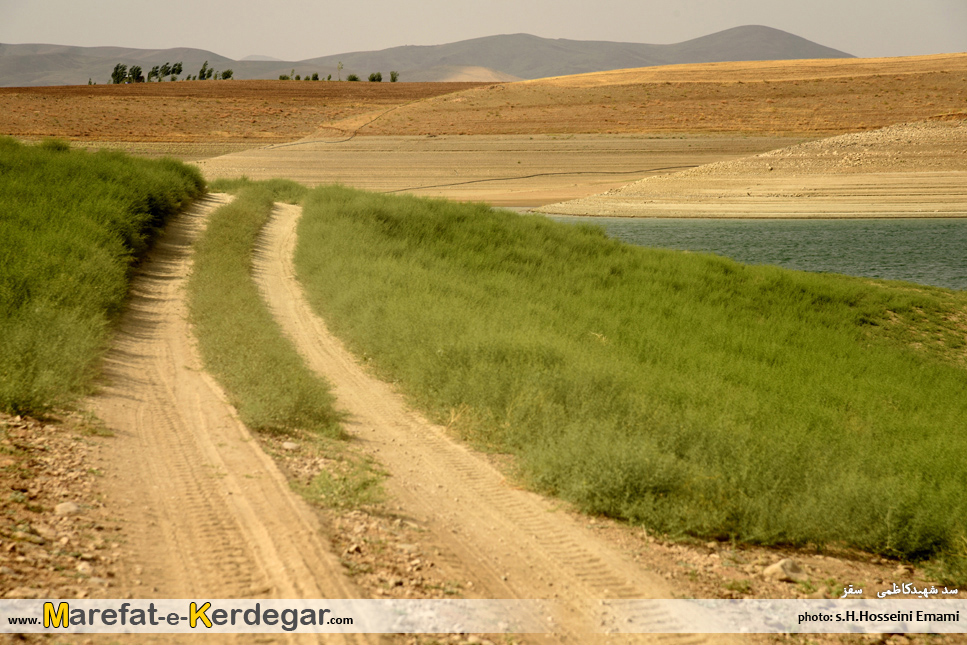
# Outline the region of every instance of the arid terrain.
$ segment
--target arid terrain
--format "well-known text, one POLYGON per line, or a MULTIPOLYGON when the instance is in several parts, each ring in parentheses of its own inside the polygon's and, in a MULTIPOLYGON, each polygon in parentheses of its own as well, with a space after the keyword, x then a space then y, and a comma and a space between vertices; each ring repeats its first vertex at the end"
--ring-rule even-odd
MULTIPOLYGON (((127 142, 133 144, 158 143, 211 145, 222 143, 261 145, 295 140, 315 132, 324 124, 397 107, 408 103, 479 86, 473 83, 353 83, 294 81, 197 81, 170 83, 144 83, 124 85, 62 86, 20 88, 0 88, 0 133, 21 138, 61 137, 80 142, 127 142)), ((180 148, 175 147, 170 151, 177 156, 180 148)))
MULTIPOLYGON (((351 449, 375 460, 388 474, 385 500, 355 508, 309 507, 286 484, 336 466, 307 439, 295 443, 252 435, 240 424, 220 388, 201 371, 184 310, 182 282, 190 267, 190 243, 200 233, 212 200, 176 221, 140 272, 105 368, 105 381, 88 414, 67 413, 47 420, 0 417, 0 594, 10 597, 174 597, 198 593, 243 597, 558 598, 575 613, 557 619, 558 634, 534 642, 584 642, 577 607, 588 597, 837 598, 848 583, 864 587, 867 597, 895 582, 932 582, 930 572, 853 551, 765 549, 722 542, 677 542, 569 509, 519 489, 506 458, 473 452, 408 409, 392 388, 375 380, 348 355, 302 301, 289 264, 298 208, 280 208, 265 237, 257 273, 274 313, 313 367, 334 382, 340 406, 350 413, 351 449), (801 581, 782 580, 766 568, 789 557, 803 565, 801 581)), ((967 54, 904 59, 737 63, 630 70, 508 84, 394 84, 243 81, 59 88, 0 88, 0 134, 29 139, 57 136, 89 148, 112 147, 148 155, 168 154, 197 162, 207 177, 286 177, 310 184, 337 182, 377 190, 469 199, 576 214, 747 216, 967 215, 967 121, 967 54)), ((361 642, 502 642, 502 637, 448 636, 359 638, 361 642)), ((928 637, 883 635, 865 642, 936 642, 928 637)))
POLYGON ((788 147, 732 161, 722 162, 649 178, 597 195, 542 207, 539 212, 573 215, 643 217, 847 218, 896 217, 967 217, 967 112, 950 118, 895 125, 876 131, 847 134, 788 147))

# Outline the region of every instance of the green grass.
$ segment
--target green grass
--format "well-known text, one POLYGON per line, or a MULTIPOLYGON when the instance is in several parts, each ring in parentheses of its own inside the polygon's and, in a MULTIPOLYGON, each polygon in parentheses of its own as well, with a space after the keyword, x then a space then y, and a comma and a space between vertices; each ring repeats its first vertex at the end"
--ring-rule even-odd
POLYGON ((314 189, 306 199, 295 262, 312 304, 337 334, 439 422, 459 417, 460 429, 474 441, 516 454, 524 477, 534 487, 572 501, 585 511, 622 518, 671 534, 735 539, 762 544, 844 544, 889 556, 955 562, 962 558, 967 520, 967 433, 967 373, 956 356, 914 348, 907 327, 922 324, 924 333, 962 318, 967 305, 964 293, 739 264, 716 256, 636 248, 608 239, 601 230, 489 210, 487 206, 368 194, 339 187, 314 189))
POLYGON ((310 371, 290 341, 285 338, 262 299, 251 277, 252 255, 259 232, 269 218, 275 201, 297 203, 307 190, 294 182, 282 181, 255 183, 240 180, 214 182, 212 189, 236 193, 235 201, 212 214, 205 233, 196 244, 194 266, 188 287, 189 310, 205 366, 227 390, 243 421, 255 430, 284 433, 295 428, 333 437, 340 435, 339 415, 333 406, 334 400, 325 382, 310 371))
POLYGON ((108 152, 89 153, 71 149, 65 141, 49 140, 37 146, 24 146, 9 138, 0 138, 0 410, 16 414, 41 414, 71 401, 88 388, 105 345, 110 323, 119 312, 126 297, 131 267, 146 250, 167 219, 204 191, 204 182, 197 170, 168 159, 151 161, 108 152))

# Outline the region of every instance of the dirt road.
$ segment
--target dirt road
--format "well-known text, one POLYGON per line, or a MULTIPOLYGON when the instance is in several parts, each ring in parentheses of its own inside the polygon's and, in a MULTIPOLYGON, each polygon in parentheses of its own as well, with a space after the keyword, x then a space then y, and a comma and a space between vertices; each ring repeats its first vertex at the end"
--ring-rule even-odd
MULTIPOLYGON (((261 450, 226 401, 219 387, 203 372, 190 335, 183 290, 190 267, 190 244, 203 228, 207 213, 227 200, 214 195, 171 223, 132 284, 131 299, 105 366, 109 385, 92 402, 93 410, 116 435, 103 468, 109 475, 104 485, 108 508, 117 509, 126 540, 117 579, 122 586, 107 592, 111 597, 164 598, 361 598, 329 550, 315 514, 291 490, 273 462, 261 450)), ((321 639, 325 642, 369 643, 378 639, 362 635, 321 639)))
MULTIPOLYGON (((549 640, 565 642, 591 642, 589 631, 614 629, 600 614, 602 598, 673 598, 666 581, 647 571, 611 547, 551 501, 514 487, 483 457, 450 439, 443 428, 433 425, 408 408, 390 386, 366 373, 312 312, 295 277, 293 261, 300 207, 280 206, 263 234, 263 244, 255 263, 256 279, 275 316, 310 364, 333 383, 339 406, 350 414, 348 429, 360 443, 390 474, 386 487, 398 509, 425 529, 426 540, 451 559, 450 565, 460 569, 474 595, 487 598, 545 598, 558 600, 564 609, 552 625, 560 633, 549 640)), ((705 642, 700 636, 664 637, 663 642, 705 642)))

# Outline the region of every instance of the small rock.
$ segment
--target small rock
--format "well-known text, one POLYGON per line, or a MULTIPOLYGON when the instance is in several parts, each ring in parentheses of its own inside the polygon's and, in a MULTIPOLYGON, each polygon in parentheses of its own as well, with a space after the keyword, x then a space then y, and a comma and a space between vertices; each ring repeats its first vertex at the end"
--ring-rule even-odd
POLYGON ((89 584, 93 585, 102 586, 109 586, 109 581, 103 578, 97 577, 92 577, 88 579, 89 584))
POLYGON ((914 575, 914 567, 907 565, 900 565, 895 571, 896 576, 906 576, 908 577, 914 575))
POLYGON ((815 592, 806 596, 809 599, 829 599, 829 596, 825 590, 819 590, 815 592))
POLYGON ((789 582, 798 582, 806 579, 806 575, 798 563, 794 560, 786 558, 766 568, 763 572, 764 577, 778 581, 789 582))
POLYGON ((289 441, 285 441, 287 442, 283 442, 282 447, 284 450, 293 451, 299 449, 299 444, 289 441))
POLYGON ((81 509, 79 505, 73 502, 62 502, 64 503, 57 504, 54 509, 55 514, 63 516, 75 515, 80 513, 81 509))
POLYGON ((90 575, 93 569, 91 563, 83 561, 76 566, 76 570, 80 573, 84 575, 90 575))
POLYGON ((57 532, 51 528, 43 524, 37 524, 32 527, 35 532, 42 537, 47 540, 56 541, 58 536, 57 532))
POLYGON ((15 538, 20 540, 26 542, 39 545, 43 545, 45 541, 41 536, 26 532, 22 532, 18 531, 13 534, 15 538))
POLYGON ((718 550, 718 546, 719 546, 717 542, 708 542, 705 546, 710 552, 714 552, 718 550))

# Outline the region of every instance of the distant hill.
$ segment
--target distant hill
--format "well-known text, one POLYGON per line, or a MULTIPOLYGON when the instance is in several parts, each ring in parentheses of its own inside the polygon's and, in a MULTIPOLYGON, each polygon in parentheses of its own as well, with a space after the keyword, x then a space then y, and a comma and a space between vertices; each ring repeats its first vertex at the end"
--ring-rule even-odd
POLYGON ((86 84, 89 78, 98 83, 107 83, 115 63, 139 64, 146 70, 166 62, 184 62, 185 74, 196 74, 204 61, 219 71, 231 68, 238 79, 262 78, 271 79, 293 71, 297 74, 319 73, 321 77, 338 77, 337 64, 343 62, 342 78, 353 72, 364 79, 370 72, 381 71, 386 78, 390 70, 399 71, 401 81, 475 80, 502 81, 539 78, 618 69, 687 63, 828 58, 853 58, 850 54, 823 46, 784 31, 762 26, 743 26, 676 44, 665 45, 548 39, 526 34, 499 35, 434 46, 403 46, 378 51, 345 53, 294 62, 266 60, 271 57, 249 56, 246 60, 236 61, 205 50, 185 48, 152 50, 111 47, 78 47, 30 44, 0 44, 0 86, 24 86, 86 84))

